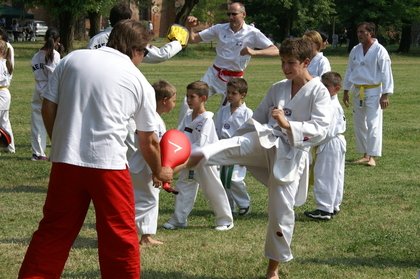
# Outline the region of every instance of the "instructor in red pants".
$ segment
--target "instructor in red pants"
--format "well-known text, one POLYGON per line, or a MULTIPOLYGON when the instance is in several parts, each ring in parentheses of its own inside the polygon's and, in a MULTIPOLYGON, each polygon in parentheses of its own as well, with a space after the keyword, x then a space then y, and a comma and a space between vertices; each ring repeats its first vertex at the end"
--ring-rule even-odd
POLYGON ((42 116, 52 145, 50 158, 52 165, 47 195, 43 210, 44 216, 32 238, 19 273, 19 278, 60 278, 72 245, 82 226, 91 201, 95 208, 101 278, 106 279, 122 278, 127 279, 140 279, 140 260, 139 245, 134 216, 134 194, 127 166, 125 139, 128 133, 127 128, 130 117, 135 117, 139 146, 156 179, 171 182, 173 177, 172 169, 161 167, 159 142, 154 132, 159 125, 155 117, 156 104, 152 87, 136 66, 143 60, 145 47, 150 42, 150 36, 147 31, 139 22, 132 20, 125 20, 118 23, 111 32, 107 46, 96 50, 77 50, 66 56, 57 66, 49 83, 50 90, 43 96, 42 116))

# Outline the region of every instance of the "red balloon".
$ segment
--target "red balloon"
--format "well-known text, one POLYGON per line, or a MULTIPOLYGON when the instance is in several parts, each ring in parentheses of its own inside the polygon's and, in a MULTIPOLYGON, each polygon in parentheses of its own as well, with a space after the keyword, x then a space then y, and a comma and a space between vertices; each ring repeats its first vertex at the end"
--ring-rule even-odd
MULTIPOLYGON (((184 133, 180 131, 175 129, 171 129, 166 132, 162 137, 160 143, 161 154, 161 158, 162 166, 167 167, 173 168, 177 166, 182 164, 187 161, 191 153, 191 144, 188 138, 184 133)), ((172 188, 168 182, 164 182, 162 188, 168 192, 178 194, 178 192, 172 188)))

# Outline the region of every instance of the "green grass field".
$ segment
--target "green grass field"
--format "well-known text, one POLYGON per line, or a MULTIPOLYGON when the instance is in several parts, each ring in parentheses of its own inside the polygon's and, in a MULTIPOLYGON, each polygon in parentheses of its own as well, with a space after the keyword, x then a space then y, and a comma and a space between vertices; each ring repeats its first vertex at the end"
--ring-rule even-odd
MULTIPOLYGON (((345 192, 341 213, 329 222, 315 222, 304 217, 303 211, 315 208, 311 188, 306 205, 296 209, 297 219, 292 246, 295 260, 280 266, 280 278, 312 279, 339 278, 389 278, 415 278, 420 268, 420 138, 420 83, 419 78, 420 58, 418 50, 415 55, 403 56, 392 53, 393 69, 395 84, 395 95, 391 97, 391 105, 384 113, 384 146, 383 157, 377 160, 377 167, 373 168, 346 163, 345 192)), ((226 232, 217 232, 212 229, 214 217, 200 192, 189 220, 189 227, 183 230, 167 231, 159 228, 157 238, 166 243, 160 247, 142 247, 142 278, 147 279, 219 279, 223 278, 236 279, 264 278, 267 261, 263 255, 263 249, 267 218, 267 191, 250 174, 246 179, 252 200, 252 212, 244 217, 236 218, 234 229, 226 232)), ((40 46, 39 42, 35 44, 15 43, 16 68, 10 90, 12 95, 11 120, 16 142, 16 154, 0 154, 0 279, 16 278, 21 263, 32 234, 40 221, 47 187, 50 163, 30 161, 30 104, 34 83, 30 67, 30 58, 40 46)), ((213 52, 207 44, 191 47, 170 61, 157 65, 141 65, 140 69, 151 82, 165 78, 177 87, 179 102, 183 98, 187 84, 200 78, 212 61, 213 52)), ((99 278, 94 212, 92 207, 70 254, 62 278, 99 278)), ((248 107, 255 108, 271 84, 283 78, 279 58, 253 58, 245 76, 249 84, 249 92, 246 100, 248 107)), ((346 52, 342 49, 325 51, 334 70, 344 75, 347 58, 346 52)), ((348 143, 347 162, 360 157, 355 151, 351 109, 345 109, 347 117, 347 131, 345 135, 348 143)), ((161 195, 159 225, 168 220, 173 211, 174 196, 163 191, 161 195)), ((179 108, 165 116, 168 128, 175 128, 179 108)), ((217 107, 218 98, 211 98, 207 108, 214 111, 217 107)))

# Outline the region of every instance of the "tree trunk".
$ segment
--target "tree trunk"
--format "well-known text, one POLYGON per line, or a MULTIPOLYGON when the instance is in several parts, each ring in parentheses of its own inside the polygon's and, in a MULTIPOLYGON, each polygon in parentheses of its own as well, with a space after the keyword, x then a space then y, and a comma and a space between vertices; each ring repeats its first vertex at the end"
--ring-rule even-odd
POLYGON ((101 16, 99 12, 90 11, 89 13, 88 11, 88 16, 90 23, 89 36, 90 38, 100 32, 101 24, 100 25, 101 16))
POLYGON ((59 14, 59 21, 60 37, 60 41, 64 48, 65 53, 68 53, 73 48, 74 32, 75 19, 72 14, 73 13, 66 11, 64 11, 59 14))
POLYGON ((403 23, 401 37, 399 47, 398 46, 397 52, 408 53, 410 49, 411 43, 411 36, 412 24, 410 23, 403 23))
POLYGON ((199 0, 186 0, 185 3, 179 13, 178 12, 175 19, 175 23, 183 25, 185 25, 186 20, 187 18, 190 14, 195 5, 198 4, 199 0))

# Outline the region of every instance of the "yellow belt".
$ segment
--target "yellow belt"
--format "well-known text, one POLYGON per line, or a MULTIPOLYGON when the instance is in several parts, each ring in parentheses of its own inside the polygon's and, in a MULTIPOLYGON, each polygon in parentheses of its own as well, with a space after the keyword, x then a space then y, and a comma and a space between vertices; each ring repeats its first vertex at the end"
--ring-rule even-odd
POLYGON ((363 102, 365 98, 365 89, 370 89, 375 88, 381 86, 381 84, 373 84, 371 85, 354 85, 355 87, 359 89, 359 97, 360 107, 362 107, 363 106, 363 102))
POLYGON ((0 90, 7 89, 9 88, 6 86, 3 87, 0 87, 0 90))

